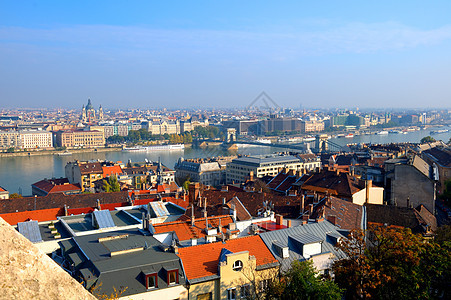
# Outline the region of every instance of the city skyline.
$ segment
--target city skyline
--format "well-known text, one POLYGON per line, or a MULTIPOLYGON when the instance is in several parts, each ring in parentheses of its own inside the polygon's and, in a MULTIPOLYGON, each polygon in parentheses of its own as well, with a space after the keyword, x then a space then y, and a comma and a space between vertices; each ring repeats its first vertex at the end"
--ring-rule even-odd
POLYGON ((89 98, 109 109, 143 108, 247 107, 261 91, 266 91, 281 107, 332 108, 448 108, 451 97, 447 84, 451 79, 450 68, 451 23, 447 17, 451 4, 446 1, 438 1, 433 5, 419 1, 364 3, 353 1, 321 3, 289 2, 270 4, 253 2, 195 3, 174 2, 170 4, 139 1, 126 7, 120 1, 107 1, 63 3, 57 1, 17 3, 13 1, 3 1, 0 5, 0 102, 1 108, 31 107, 56 107, 77 110, 89 98))

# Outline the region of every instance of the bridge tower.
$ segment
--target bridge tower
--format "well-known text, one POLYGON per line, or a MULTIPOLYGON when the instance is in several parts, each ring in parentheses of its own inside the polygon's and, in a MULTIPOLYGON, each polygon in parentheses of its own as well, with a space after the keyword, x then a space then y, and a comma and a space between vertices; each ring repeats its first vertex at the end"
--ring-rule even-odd
POLYGON ((234 128, 227 128, 226 142, 229 143, 235 142, 236 140, 236 129, 234 128))
POLYGON ((327 152, 328 150, 328 145, 327 141, 328 137, 326 134, 322 134, 320 135, 316 135, 315 148, 315 152, 318 153, 323 152, 327 152))

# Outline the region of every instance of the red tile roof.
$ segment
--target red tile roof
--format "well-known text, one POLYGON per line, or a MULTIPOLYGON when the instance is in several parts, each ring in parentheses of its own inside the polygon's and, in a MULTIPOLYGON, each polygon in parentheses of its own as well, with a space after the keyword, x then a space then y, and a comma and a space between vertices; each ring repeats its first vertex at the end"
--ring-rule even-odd
POLYGON ((109 176, 114 175, 122 174, 122 170, 120 166, 119 165, 116 165, 112 166, 102 166, 103 176, 104 178, 109 176))
POLYGON ((64 215, 64 208, 55 208, 53 209, 37 210, 11 213, 1 214, 0 215, 3 219, 11 225, 17 225, 18 222, 24 222, 28 220, 37 220, 38 222, 56 220, 58 216, 64 215))
POLYGON ((55 179, 45 179, 32 184, 32 186, 48 194, 51 193, 55 193, 76 192, 81 192, 81 188, 79 184, 70 184, 67 178, 57 178, 55 179))
POLYGON ((5 192, 6 190, 0 186, 0 192, 5 192))
POLYGON ((212 243, 195 246, 180 248, 178 256, 181 258, 184 266, 186 275, 188 280, 210 276, 214 275, 218 275, 218 267, 221 250, 224 248, 232 252, 249 251, 249 255, 255 256, 257 266, 260 266, 271 263, 276 263, 277 261, 259 236, 256 235, 247 237, 239 238, 222 242, 212 243))
MULTIPOLYGON (((184 241, 192 239, 205 238, 206 236, 205 227, 206 229, 206 223, 205 218, 194 219, 196 220, 194 226, 191 226, 191 220, 183 221, 179 221, 157 224, 153 224, 156 233, 175 232, 180 241, 184 241)), ((208 224, 212 226, 212 228, 217 228, 219 225, 219 220, 221 220, 221 225, 224 227, 233 222, 232 216, 216 216, 214 217, 208 217, 208 224)), ((225 233, 225 227, 224 230, 225 233)))

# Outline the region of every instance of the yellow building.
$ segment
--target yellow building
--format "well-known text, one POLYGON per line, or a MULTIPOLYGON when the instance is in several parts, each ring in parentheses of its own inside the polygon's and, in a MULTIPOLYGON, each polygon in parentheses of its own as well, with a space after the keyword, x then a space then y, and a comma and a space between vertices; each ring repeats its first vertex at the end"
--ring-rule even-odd
POLYGON ((94 130, 84 131, 79 130, 75 131, 72 130, 68 131, 58 131, 55 136, 57 146, 70 148, 77 147, 93 148, 98 147, 103 147, 105 144, 104 131, 98 131, 94 130))
POLYGON ((265 245, 260 236, 255 235, 221 242, 211 243, 188 247, 179 249, 178 254, 182 261, 188 284, 189 299, 234 299, 255 298, 256 295, 261 295, 270 281, 278 278, 279 266, 278 262, 265 245))

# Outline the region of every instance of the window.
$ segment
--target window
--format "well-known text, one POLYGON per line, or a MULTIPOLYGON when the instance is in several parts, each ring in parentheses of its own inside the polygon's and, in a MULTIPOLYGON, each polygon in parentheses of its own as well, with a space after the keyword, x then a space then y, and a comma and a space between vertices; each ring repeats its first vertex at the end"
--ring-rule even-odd
POLYGON ((227 290, 227 299, 230 300, 236 300, 236 288, 231 288, 227 290))
POLYGON ((232 267, 234 271, 239 271, 243 268, 243 264, 242 261, 238 260, 234 262, 232 267))
POLYGON ((175 284, 179 283, 178 282, 178 270, 172 270, 167 272, 167 279, 168 285, 175 284))
POLYGON ((240 294, 241 298, 248 299, 250 299, 250 285, 248 284, 241 286, 241 289, 240 294))
POLYGON ((212 300, 212 293, 210 292, 208 293, 200 294, 197 296, 197 300, 212 300))
POLYGON ((151 273, 153 274, 147 274, 145 275, 146 287, 148 289, 155 288, 159 287, 158 286, 157 274, 155 273, 151 273))

